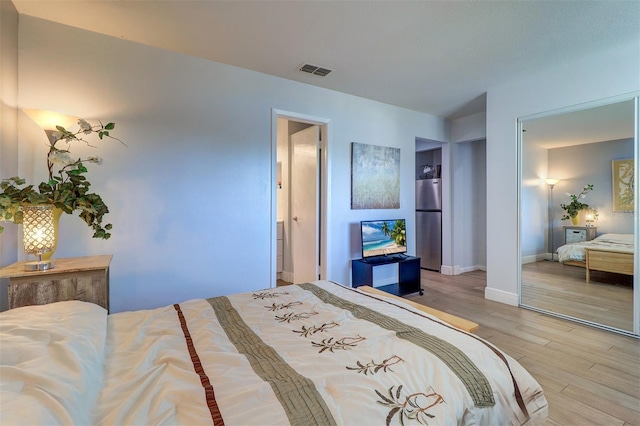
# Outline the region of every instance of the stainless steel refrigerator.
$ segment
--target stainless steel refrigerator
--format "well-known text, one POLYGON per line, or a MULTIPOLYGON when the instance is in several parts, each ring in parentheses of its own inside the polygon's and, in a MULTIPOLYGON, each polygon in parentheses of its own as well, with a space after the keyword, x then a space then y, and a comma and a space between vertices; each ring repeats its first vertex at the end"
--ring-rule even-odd
POLYGON ((421 258, 421 268, 440 272, 442 260, 442 232, 441 187, 441 179, 423 179, 421 180, 416 180, 416 238, 417 256, 421 258))

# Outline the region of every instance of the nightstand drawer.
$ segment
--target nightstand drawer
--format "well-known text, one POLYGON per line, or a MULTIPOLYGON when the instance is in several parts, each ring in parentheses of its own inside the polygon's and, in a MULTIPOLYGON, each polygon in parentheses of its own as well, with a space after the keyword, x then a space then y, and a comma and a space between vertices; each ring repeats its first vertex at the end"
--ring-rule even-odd
POLYGON ((576 227, 564 226, 564 234, 565 244, 575 243, 589 241, 596 237, 596 227, 576 227))
POLYGON ((565 232, 565 239, 566 243, 571 243, 582 242, 586 241, 586 231, 584 230, 567 229, 565 232))

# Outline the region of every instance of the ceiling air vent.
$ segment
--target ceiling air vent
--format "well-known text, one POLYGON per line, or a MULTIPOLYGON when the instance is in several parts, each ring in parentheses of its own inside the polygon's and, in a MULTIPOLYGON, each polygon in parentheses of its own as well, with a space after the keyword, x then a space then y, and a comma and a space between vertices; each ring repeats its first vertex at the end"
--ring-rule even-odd
POLYGON ((330 73, 332 72, 332 70, 314 65, 305 63, 298 68, 299 71, 301 71, 315 75, 319 76, 324 77, 330 73))

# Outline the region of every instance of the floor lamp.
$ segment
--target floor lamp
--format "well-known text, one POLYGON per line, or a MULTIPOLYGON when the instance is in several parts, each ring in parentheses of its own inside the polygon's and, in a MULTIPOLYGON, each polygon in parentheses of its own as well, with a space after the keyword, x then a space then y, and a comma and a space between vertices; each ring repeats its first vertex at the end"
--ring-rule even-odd
POLYGON ((546 259, 552 261, 556 261, 554 258, 554 245, 553 232, 554 234, 553 225, 553 189, 556 184, 561 180, 558 179, 548 178, 544 180, 548 185, 550 189, 549 196, 548 216, 549 228, 549 235, 550 245, 551 259, 546 259))

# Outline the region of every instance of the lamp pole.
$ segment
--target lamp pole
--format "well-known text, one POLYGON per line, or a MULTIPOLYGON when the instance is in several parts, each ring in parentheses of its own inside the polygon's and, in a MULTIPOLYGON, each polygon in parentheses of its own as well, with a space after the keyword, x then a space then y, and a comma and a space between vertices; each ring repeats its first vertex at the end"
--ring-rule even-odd
POLYGON ((555 185, 559 182, 560 179, 548 178, 544 180, 548 185, 550 189, 549 196, 548 211, 549 233, 551 259, 546 259, 552 261, 556 261, 554 258, 554 240, 553 236, 554 232, 553 225, 553 189, 555 185))

